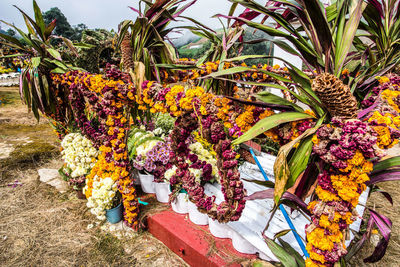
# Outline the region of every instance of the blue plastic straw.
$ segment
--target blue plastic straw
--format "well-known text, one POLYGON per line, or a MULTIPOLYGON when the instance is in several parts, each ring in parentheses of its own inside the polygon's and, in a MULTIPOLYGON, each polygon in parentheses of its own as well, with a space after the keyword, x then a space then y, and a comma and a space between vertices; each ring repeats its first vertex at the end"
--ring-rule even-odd
POLYGON ((138 200, 139 204, 145 205, 145 206, 149 204, 149 203, 139 200, 141 199, 139 197, 138 200))
MULTIPOLYGON (((309 255, 302 240, 298 234, 292 222, 283 205, 281 203, 279 207, 280 209, 295 237, 298 243, 306 258, 309 258, 309 255)), ((265 180, 268 181, 270 181, 269 180, 259 161, 254 152, 252 148, 249 149, 253 157, 265 180)))

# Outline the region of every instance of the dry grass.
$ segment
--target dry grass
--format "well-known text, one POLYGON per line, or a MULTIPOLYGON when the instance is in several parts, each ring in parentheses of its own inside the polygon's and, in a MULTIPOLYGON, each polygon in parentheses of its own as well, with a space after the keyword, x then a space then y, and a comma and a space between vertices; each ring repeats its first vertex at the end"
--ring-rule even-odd
MULTIPOLYGON (((0 188, 0 261, 3 266, 186 266, 181 260, 160 242, 147 233, 138 234, 133 238, 124 238, 120 239, 108 233, 101 231, 100 226, 87 230, 88 224, 93 223, 94 219, 88 211, 83 200, 78 200, 73 192, 61 194, 51 187, 39 181, 36 169, 23 170, 16 170, 8 180, 18 179, 23 185, 15 188, 4 185, 0 188)), ((43 167, 55 166, 61 162, 54 160, 43 167)))

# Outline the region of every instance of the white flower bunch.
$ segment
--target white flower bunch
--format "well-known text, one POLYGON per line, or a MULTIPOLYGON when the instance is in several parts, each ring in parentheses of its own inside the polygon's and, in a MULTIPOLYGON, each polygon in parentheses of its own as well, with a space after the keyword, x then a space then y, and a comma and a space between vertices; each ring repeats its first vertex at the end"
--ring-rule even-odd
POLYGON ((91 208, 91 213, 95 215, 98 220, 105 220, 106 209, 110 209, 112 207, 113 199, 117 191, 117 184, 110 177, 103 179, 99 180, 96 176, 93 183, 92 196, 88 198, 87 207, 91 208))
POLYGON ((164 136, 163 131, 163 129, 159 127, 159 128, 154 129, 153 131, 154 135, 159 136, 164 136))
POLYGON ((200 169, 189 168, 190 173, 193 175, 194 175, 196 182, 200 183, 201 181, 202 174, 202 170, 200 169))
POLYGON ((63 151, 61 152, 63 160, 72 171, 70 175, 73 178, 79 177, 85 175, 90 172, 96 161, 99 152, 93 145, 91 141, 79 133, 70 133, 62 140, 61 144, 63 151))
POLYGON ((200 142, 196 142, 189 145, 189 149, 191 150, 193 154, 196 154, 201 161, 205 161, 210 164, 212 165, 212 176, 216 178, 220 175, 218 175, 217 161, 215 157, 206 149, 203 146, 200 142))
POLYGON ((165 180, 169 182, 172 176, 175 175, 177 168, 175 165, 173 167, 169 169, 164 173, 164 178, 167 179, 165 180))
POLYGON ((136 150, 137 156, 140 156, 145 157, 147 153, 155 147, 159 141, 160 140, 149 140, 138 146, 136 150))

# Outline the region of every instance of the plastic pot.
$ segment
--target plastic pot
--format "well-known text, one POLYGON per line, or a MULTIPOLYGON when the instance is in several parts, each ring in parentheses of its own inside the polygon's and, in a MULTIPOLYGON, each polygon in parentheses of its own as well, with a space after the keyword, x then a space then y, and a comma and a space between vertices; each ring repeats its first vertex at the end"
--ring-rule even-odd
POLYGON ((168 203, 169 201, 169 196, 170 192, 169 188, 170 184, 165 182, 161 182, 163 183, 154 183, 156 196, 157 200, 162 203, 168 203))
POLYGON ((232 231, 232 244, 235 249, 239 252, 246 254, 254 254, 258 251, 257 250, 250 242, 245 239, 235 231, 232 231))
POLYGON ((107 221, 113 224, 117 223, 121 221, 123 216, 123 206, 121 202, 119 205, 114 208, 106 210, 106 215, 107 221))
POLYGON ((231 228, 225 224, 221 223, 220 223, 216 220, 211 219, 213 218, 209 218, 209 229, 211 234, 216 237, 221 238, 230 238, 231 236, 231 228))
POLYGON ((180 214, 184 214, 188 213, 188 203, 187 194, 185 193, 179 193, 175 199, 171 203, 172 208, 175 212, 180 214))
POLYGON ((208 215, 200 212, 197 207, 193 202, 189 201, 188 202, 188 209, 189 217, 190 221, 191 221, 197 225, 208 225, 208 215))
POLYGON ((142 190, 146 193, 156 193, 154 184, 153 179, 154 181, 154 177, 153 175, 141 174, 139 172, 139 178, 142 190))

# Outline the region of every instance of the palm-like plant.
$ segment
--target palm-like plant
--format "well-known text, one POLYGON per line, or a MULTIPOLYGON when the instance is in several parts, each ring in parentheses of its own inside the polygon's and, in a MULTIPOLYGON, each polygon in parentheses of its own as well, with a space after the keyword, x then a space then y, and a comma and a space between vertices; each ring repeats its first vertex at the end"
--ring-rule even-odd
POLYGON ((168 27, 170 23, 180 16, 183 12, 198 0, 194 0, 181 7, 179 5, 187 0, 182 1, 176 0, 163 0, 147 1, 141 0, 139 4, 139 9, 130 8, 139 14, 134 23, 132 20, 126 20, 121 23, 117 42, 117 46, 121 46, 123 57, 124 68, 128 71, 133 67, 137 73, 142 67, 147 80, 156 80, 160 81, 160 73, 157 64, 161 63, 168 64, 173 64, 176 58, 175 51, 171 44, 167 42, 167 36, 174 28, 168 27), (144 10, 140 4, 144 4, 144 10))
POLYGON ((43 19, 41 11, 35 0, 33 0, 35 19, 30 18, 24 11, 16 7, 23 16, 28 30, 28 34, 13 25, 3 21, 2 22, 13 28, 22 36, 22 40, 6 35, 0 33, 0 42, 6 45, 17 49, 20 53, 13 56, 25 55, 30 58, 30 64, 22 72, 20 79, 20 92, 21 96, 35 116, 39 121, 39 111, 44 114, 57 120, 67 122, 70 118, 71 113, 66 102, 67 98, 65 92, 58 90, 52 86, 51 73, 63 73, 70 69, 74 69, 74 66, 63 60, 59 51, 49 42, 54 38, 61 38, 68 47, 76 54, 76 50, 71 41, 62 37, 51 36, 57 22, 53 20, 50 24, 46 25, 43 19))
POLYGON ((302 1, 304 0, 288 1, 267 1, 266 7, 252 0, 230 0, 231 2, 240 4, 248 9, 243 16, 236 18, 236 20, 263 31, 272 36, 282 37, 291 43, 296 47, 297 51, 286 45, 280 41, 272 41, 277 45, 288 52, 301 57, 308 67, 315 69, 317 73, 328 72, 340 77, 346 62, 347 57, 351 49, 353 39, 359 24, 364 6, 362 1, 343 0, 335 2, 326 13, 323 6, 318 0, 302 1), (277 24, 275 27, 252 21, 257 13, 264 16, 263 21, 269 22, 271 18, 277 24))

